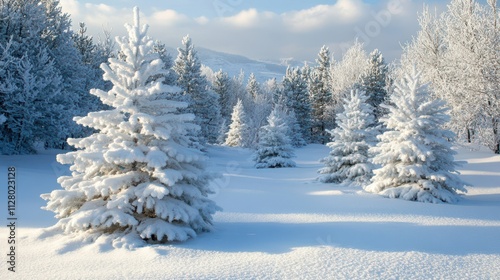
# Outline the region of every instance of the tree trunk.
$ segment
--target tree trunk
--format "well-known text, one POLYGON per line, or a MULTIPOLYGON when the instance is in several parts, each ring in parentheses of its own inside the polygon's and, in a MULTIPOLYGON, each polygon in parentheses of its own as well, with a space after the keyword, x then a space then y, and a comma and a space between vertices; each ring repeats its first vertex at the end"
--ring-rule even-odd
POLYGON ((494 149, 493 149, 495 154, 500 154, 500 139, 498 126, 498 122, 499 122, 497 118, 493 118, 492 121, 493 129, 494 145, 494 149))
POLYGON ((472 143, 472 132, 470 128, 465 129, 467 130, 467 143, 472 143))

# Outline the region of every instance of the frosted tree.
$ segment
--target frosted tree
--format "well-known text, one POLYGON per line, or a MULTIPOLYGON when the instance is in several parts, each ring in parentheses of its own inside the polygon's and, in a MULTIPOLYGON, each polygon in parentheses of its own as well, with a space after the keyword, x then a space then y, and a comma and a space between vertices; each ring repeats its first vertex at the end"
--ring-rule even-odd
POLYGON ((248 80, 246 88, 248 95, 255 99, 262 93, 262 91, 261 87, 254 74, 255 73, 251 73, 248 79, 248 80))
POLYGON ((235 97, 233 93, 231 80, 226 72, 220 70, 214 74, 214 80, 212 86, 213 91, 219 96, 219 101, 221 109, 221 118, 226 124, 230 124, 231 114, 232 110, 236 102, 235 97))
POLYGON ((2 21, 0 28, 0 45, 3 63, 0 73, 0 110, 7 118, 6 123, 0 128, 2 136, 0 143, 0 149, 2 153, 11 154, 35 153, 39 148, 52 147, 60 148, 63 142, 75 125, 70 124, 70 115, 79 99, 73 90, 62 95, 63 78, 53 56, 53 46, 45 36, 49 23, 45 6, 36 1, 6 0, 0 7, 0 17, 2 21))
POLYGON ((419 21, 421 29, 410 45, 406 46, 402 61, 402 73, 416 63, 423 72, 421 77, 425 82, 429 82, 435 96, 446 101, 450 108, 451 121, 447 125, 463 139, 469 142, 477 141, 482 144, 488 146, 496 153, 500 153, 500 99, 499 90, 500 71, 491 69, 500 69, 500 61, 498 51, 500 44, 500 31, 498 5, 496 0, 481 1, 467 0, 452 0, 445 11, 441 14, 431 13, 427 7, 420 16, 419 21))
POLYGON ((263 83, 263 90, 264 94, 268 95, 275 105, 278 101, 281 95, 281 84, 279 83, 278 82, 276 78, 272 78, 267 80, 263 83))
POLYGON ((443 127, 449 120, 444 102, 430 98, 426 85, 420 83, 420 74, 414 69, 411 75, 406 75, 396 86, 395 91, 390 100, 394 105, 388 107, 389 115, 381 119, 388 130, 378 137, 380 142, 370 150, 374 154, 373 163, 382 166, 374 171, 374 176, 365 190, 392 198, 401 198, 407 200, 436 203, 441 202, 455 202, 458 198, 457 191, 465 191, 465 183, 459 178, 454 159, 456 152, 451 149, 452 141, 456 135, 443 127))
POLYGON ((295 162, 291 159, 294 155, 292 147, 290 144, 290 140, 287 134, 288 128, 278 108, 275 108, 268 117, 268 124, 262 127, 259 133, 259 141, 258 148, 254 155, 254 159, 256 168, 271 168, 292 167, 296 166, 295 162))
POLYGON ((308 88, 311 102, 312 128, 312 141, 322 143, 326 143, 328 137, 325 129, 333 128, 332 118, 330 118, 329 109, 332 100, 331 83, 331 55, 328 47, 323 46, 320 51, 316 60, 317 65, 311 72, 308 88))
POLYGON ((309 141, 311 132, 311 107, 308 90, 307 81, 299 68, 291 69, 293 68, 288 68, 282 83, 283 85, 282 93, 283 97, 283 101, 286 108, 294 112, 295 116, 300 128, 300 132, 304 141, 309 141))
MULTIPOLYGON (((173 60, 171 55, 168 52, 166 48, 165 44, 158 40, 156 40, 153 46, 153 52, 158 54, 163 63, 163 68, 167 70, 172 68, 173 64, 173 60)), ((164 80, 162 82, 168 85, 174 85, 177 79, 176 74, 174 71, 167 71, 166 70, 167 74, 162 75, 164 80)))
POLYGON ((245 86, 243 83, 244 81, 244 73, 243 72, 235 79, 233 79, 233 95, 240 99, 245 110, 246 118, 247 132, 245 140, 245 146, 255 148, 258 141, 258 132, 261 126, 265 125, 266 119, 272 109, 272 95, 268 95, 269 92, 264 91, 253 73, 251 73, 245 86))
POLYGON ((367 184, 372 176, 372 165, 370 161, 369 149, 374 145, 376 132, 372 127, 374 122, 373 111, 373 107, 367 103, 367 98, 363 91, 356 90, 352 90, 349 98, 344 99, 344 111, 337 115, 337 127, 329 132, 333 140, 326 145, 331 149, 329 156, 320 161, 326 165, 317 172, 324 175, 319 177, 319 180, 326 183, 332 183, 341 184, 349 186, 353 185, 360 186, 367 184))
POLYGON ((211 143, 215 143, 218 137, 217 133, 221 124, 220 109, 217 94, 209 90, 208 81, 201 74, 201 65, 196 51, 189 36, 185 36, 182 41, 183 48, 178 48, 178 55, 175 61, 173 68, 177 75, 177 85, 183 90, 183 94, 187 97, 190 104, 190 111, 196 115, 195 123, 201 126, 201 140, 211 143))
POLYGON ((369 64, 367 71, 361 78, 361 88, 366 94, 368 98, 368 102, 374 109, 375 114, 377 121, 384 113, 384 109, 380 105, 385 101, 387 96, 386 83, 388 72, 388 67, 384 60, 381 52, 376 49, 369 56, 368 64, 369 64))
POLYGON ((234 107, 232 115, 231 124, 230 124, 225 143, 225 145, 233 147, 243 147, 247 145, 248 137, 248 126, 246 123, 246 117, 243 105, 241 100, 238 100, 236 105, 234 107))
MULTIPOLYGON (((86 71, 79 72, 81 76, 83 76, 86 81, 83 89, 86 93, 81 95, 82 103, 86 103, 86 110, 91 111, 95 111, 105 109, 107 109, 96 96, 88 94, 88 91, 93 88, 105 89, 106 87, 105 81, 102 78, 103 72, 99 65, 106 61, 93 40, 94 39, 87 34, 87 28, 84 23, 80 23, 79 28, 73 35, 74 44, 79 54, 86 71)), ((91 134, 89 129, 85 132, 91 134)))
POLYGON ((339 62, 332 64, 332 68, 330 72, 332 76, 331 80, 332 94, 332 104, 334 112, 337 112, 341 109, 342 99, 349 96, 351 90, 354 89, 359 88, 363 77, 365 76, 369 68, 369 58, 364 49, 364 45, 357 40, 344 54, 339 62))
MULTIPOLYGON (((58 0, 44 0, 40 1, 28 0, 35 2, 36 5, 43 5, 45 10, 46 24, 41 36, 42 40, 47 44, 47 48, 55 66, 62 79, 61 88, 62 95, 55 96, 55 102, 63 105, 68 111, 61 124, 61 126, 69 131, 65 136, 80 137, 88 135, 89 131, 83 130, 71 120, 74 115, 82 116, 94 109, 100 109, 101 104, 97 103, 94 97, 89 97, 88 92, 92 86, 99 87, 103 85, 99 76, 96 77, 91 65, 83 63, 79 51, 74 44, 74 33, 71 29, 71 22, 69 14, 62 12, 62 8, 58 0)), ((58 140, 62 146, 66 141, 64 136, 58 140)))
POLYGON ((183 241, 212 228, 212 214, 219 208, 207 196, 213 192, 209 182, 213 176, 205 170, 205 157, 200 151, 192 148, 191 138, 186 136, 189 130, 200 129, 193 123, 194 115, 179 113, 179 109, 187 107, 186 103, 169 100, 170 93, 179 89, 164 84, 159 80, 151 82, 151 77, 163 72, 163 63, 156 53, 152 52, 153 41, 147 36, 148 25, 140 26, 139 11, 134 8, 134 25, 126 25, 128 37, 117 38, 117 42, 126 59, 110 58, 109 65, 103 63, 104 79, 113 82, 112 90, 106 91, 95 89, 90 92, 97 96, 106 104, 110 106, 110 110, 90 113, 86 116, 74 118, 78 124, 94 128, 97 132, 85 138, 68 138, 68 143, 79 150, 56 156, 61 164, 71 164, 72 175, 57 178, 63 189, 41 195, 47 202, 45 209, 55 212, 59 222, 52 228, 67 233, 75 232, 94 238, 103 235, 109 235, 117 246, 121 245, 132 246, 143 240, 153 242, 183 241))

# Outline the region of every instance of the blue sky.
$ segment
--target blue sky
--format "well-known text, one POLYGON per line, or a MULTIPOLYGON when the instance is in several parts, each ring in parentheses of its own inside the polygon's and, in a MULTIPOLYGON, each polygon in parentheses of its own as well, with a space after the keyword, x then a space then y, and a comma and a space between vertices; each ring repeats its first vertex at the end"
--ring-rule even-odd
POLYGON ((322 45, 327 45, 338 59, 349 45, 353 43, 356 38, 365 44, 365 49, 369 52, 376 48, 380 49, 389 61, 398 58, 401 52, 401 45, 409 41, 418 32, 417 12, 421 11, 424 3, 442 10, 448 1, 427 0, 332 0, 328 1, 276 0, 146 0, 139 1, 124 0, 60 0, 64 12, 70 13, 74 24, 82 21, 86 23, 90 34, 99 37, 103 29, 111 30, 112 35, 125 35, 124 23, 132 21, 132 7, 138 4, 142 14, 142 21, 150 25, 150 36, 160 40, 170 47, 178 47, 183 36, 189 34, 196 46, 203 47, 219 51, 242 55, 255 59, 278 60, 284 58, 293 58, 300 61, 313 61, 322 45))

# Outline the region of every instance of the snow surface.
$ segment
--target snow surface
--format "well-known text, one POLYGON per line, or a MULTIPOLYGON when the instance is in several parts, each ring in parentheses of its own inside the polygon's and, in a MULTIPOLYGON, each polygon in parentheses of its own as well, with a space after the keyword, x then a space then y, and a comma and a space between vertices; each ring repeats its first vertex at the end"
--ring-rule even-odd
MULTIPOLYGON (((225 210, 215 215, 215 230, 183 243, 149 246, 130 250, 113 248, 108 240, 102 238, 93 243, 79 241, 69 236, 43 234, 43 228, 55 224, 53 213, 39 209, 45 202, 38 196, 58 187, 55 179, 69 171, 55 161, 55 152, 32 156, 0 156, 0 176, 5 183, 7 166, 17 166, 18 189, 17 272, 11 274, 6 267, 7 227, 0 228, 0 246, 1 252, 0 279, 431 279, 500 279, 500 157, 483 148, 459 147, 457 159, 468 161, 461 169, 463 179, 473 185, 461 201, 455 204, 431 204, 385 198, 364 192, 361 188, 348 188, 317 182, 317 170, 323 165, 318 161, 330 151, 326 146, 310 145, 295 151, 297 168, 255 169, 251 159, 252 151, 239 148, 211 147, 209 151, 214 169, 223 173, 224 177, 217 181, 219 192, 212 198, 225 210)), ((6 188, 2 190, 0 208, 6 223, 6 188)))

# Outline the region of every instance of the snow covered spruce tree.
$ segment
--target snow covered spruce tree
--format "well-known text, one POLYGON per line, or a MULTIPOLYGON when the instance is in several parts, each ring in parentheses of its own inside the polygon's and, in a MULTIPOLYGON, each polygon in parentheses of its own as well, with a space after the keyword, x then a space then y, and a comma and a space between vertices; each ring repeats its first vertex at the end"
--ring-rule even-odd
POLYGON ((368 62, 369 66, 366 72, 361 79, 361 87, 365 92, 368 97, 368 102, 374 109, 375 114, 377 121, 384 113, 384 109, 380 106, 385 100, 387 96, 386 86, 386 82, 388 73, 388 67, 381 53, 378 49, 375 49, 370 55, 368 62))
POLYGON ((183 91, 183 95, 190 102, 189 111, 196 115, 195 123, 201 126, 201 135, 200 142, 217 143, 218 133, 221 122, 220 107, 218 97, 216 93, 209 89, 209 84, 205 77, 201 74, 201 65, 196 51, 189 36, 185 36, 182 41, 183 48, 178 48, 178 55, 172 68, 177 75, 177 84, 183 91))
POLYGON ((392 198, 401 198, 407 200, 436 203, 441 202, 455 202, 458 198, 457 191, 465 191, 465 183, 459 178, 454 159, 455 152, 450 148, 455 137, 454 133, 443 128, 444 124, 449 121, 444 101, 431 99, 426 85, 420 83, 420 75, 414 67, 411 75, 406 75, 396 86, 395 91, 390 100, 393 106, 388 106, 389 114, 381 119, 388 130, 378 137, 380 142, 369 151, 374 152, 373 164, 380 164, 381 168, 374 170, 374 176, 365 190, 392 198))
POLYGON ((152 50, 153 42, 147 35, 147 25, 139 26, 139 10, 134 8, 134 25, 126 25, 129 37, 117 38, 121 51, 126 56, 125 60, 110 58, 109 65, 103 63, 104 79, 113 82, 113 88, 107 92, 95 89, 90 92, 112 108, 106 111, 92 112, 86 116, 74 118, 78 124, 93 128, 98 131, 89 137, 77 139, 68 139, 68 143, 80 150, 58 155, 57 160, 63 164, 71 164, 72 175, 58 178, 63 190, 55 190, 41 197, 49 202, 44 209, 55 212, 59 220, 53 229, 60 229, 67 233, 80 232, 95 237, 108 233, 116 241, 134 244, 136 239, 157 242, 182 241, 212 228, 212 214, 219 208, 207 197, 212 191, 208 182, 213 176, 205 170, 205 159, 201 151, 190 148, 192 137, 186 136, 190 130, 198 130, 198 126, 192 123, 195 117, 191 114, 180 114, 178 110, 187 107, 186 103, 173 101, 168 99, 177 88, 163 84, 161 80, 152 81, 151 77, 162 73, 162 62, 152 50))
POLYGON ((310 96, 312 125, 311 130, 312 142, 321 143, 326 143, 328 138, 326 134, 326 129, 333 127, 333 123, 330 121, 329 112, 329 107, 332 101, 332 93, 330 85, 331 79, 331 57, 330 52, 327 46, 323 46, 320 51, 316 60, 317 64, 310 76, 308 87, 310 96))
POLYGON ((311 106, 309 96, 307 81, 299 68, 292 68, 288 67, 282 83, 283 87, 282 93, 285 105, 287 109, 293 111, 296 116, 296 120, 300 127, 300 133, 302 134, 302 138, 306 141, 310 141, 311 129, 311 106))
POLYGON ((290 140, 287 134, 288 127, 285 122, 284 117, 278 107, 275 107, 267 119, 268 121, 268 125, 262 127, 259 133, 259 138, 258 149, 254 155, 255 166, 258 168, 270 168, 291 167, 295 167, 295 162, 291 159, 294 155, 292 147, 290 144, 290 140))
POLYGON ((370 163, 369 148, 374 145, 376 130, 371 128, 374 122, 373 107, 367 103, 367 97, 363 91, 356 90, 352 90, 349 98, 344 100, 344 111, 337 115, 337 127, 329 132, 333 140, 326 145, 331 148, 330 155, 320 161, 326 165, 317 172, 324 175, 319 177, 319 180, 326 183, 332 183, 348 185, 364 185, 369 182, 372 175, 372 164, 370 163))
POLYGON ((234 107, 232 115, 231 124, 230 124, 225 143, 225 145, 235 147, 242 147, 246 146, 248 130, 248 127, 246 123, 246 117, 243 106, 242 101, 238 99, 237 103, 234 107))

